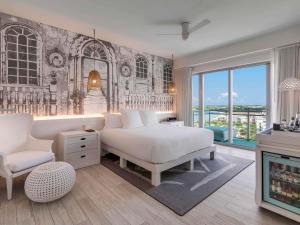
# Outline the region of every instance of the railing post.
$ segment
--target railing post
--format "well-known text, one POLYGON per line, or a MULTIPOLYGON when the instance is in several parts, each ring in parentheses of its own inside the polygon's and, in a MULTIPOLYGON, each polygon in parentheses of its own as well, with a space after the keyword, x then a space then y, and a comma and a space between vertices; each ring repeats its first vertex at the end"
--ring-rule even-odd
POLYGON ((211 113, 209 109, 208 113, 209 117, 209 126, 211 126, 211 116, 210 118, 211 113))
POLYGON ((247 115, 247 141, 251 140, 250 139, 250 113, 248 108, 247 115))

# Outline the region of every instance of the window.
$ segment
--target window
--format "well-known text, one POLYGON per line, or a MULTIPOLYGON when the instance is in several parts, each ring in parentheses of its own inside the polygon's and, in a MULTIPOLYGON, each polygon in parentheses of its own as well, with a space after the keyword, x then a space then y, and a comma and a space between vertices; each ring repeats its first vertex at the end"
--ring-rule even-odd
POLYGON ((98 59, 105 60, 106 62, 107 58, 107 55, 104 49, 103 50, 103 46, 98 43, 91 42, 84 48, 83 53, 83 55, 87 57, 98 59))
POLYGON ((31 30, 25 27, 21 26, 12 26, 7 29, 5 34, 6 40, 7 72, 7 80, 9 84, 38 85, 38 60, 37 47, 38 49, 37 36, 31 30))
POLYGON ((269 116, 268 111, 269 105, 268 94, 270 90, 268 86, 270 82, 268 80, 270 76, 268 63, 262 63, 225 69, 217 71, 201 73, 193 76, 193 112, 194 126, 200 126, 208 128, 214 131, 215 135, 214 137, 216 141, 232 145, 238 145, 246 148, 253 149, 256 147, 256 134, 264 130, 269 127, 269 116))
POLYGON ((167 64, 165 64, 163 68, 163 93, 169 93, 169 86, 172 81, 172 70, 171 65, 167 64))
POLYGON ((136 76, 137 78, 141 78, 146 79, 148 74, 148 64, 146 59, 144 58, 146 57, 141 56, 137 56, 136 61, 136 76))

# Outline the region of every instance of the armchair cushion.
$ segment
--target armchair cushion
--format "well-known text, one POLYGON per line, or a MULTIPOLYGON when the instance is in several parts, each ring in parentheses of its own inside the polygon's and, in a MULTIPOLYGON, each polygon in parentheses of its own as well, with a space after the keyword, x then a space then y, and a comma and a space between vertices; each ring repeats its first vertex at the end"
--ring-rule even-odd
POLYGON ((50 161, 54 159, 54 153, 50 152, 40 151, 20 151, 22 152, 18 152, 10 154, 5 157, 5 163, 11 171, 15 173, 41 164, 50 161))

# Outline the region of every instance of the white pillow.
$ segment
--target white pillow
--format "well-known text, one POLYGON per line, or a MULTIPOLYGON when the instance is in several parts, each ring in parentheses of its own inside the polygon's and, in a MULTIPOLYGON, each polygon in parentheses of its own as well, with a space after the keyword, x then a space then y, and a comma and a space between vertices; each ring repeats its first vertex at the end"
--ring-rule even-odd
POLYGON ((105 120, 105 124, 104 129, 113 128, 122 128, 122 123, 121 116, 120 114, 104 113, 105 120))
POLYGON ((132 128, 143 127, 143 125, 139 112, 136 110, 123 110, 125 111, 121 111, 121 116, 122 120, 123 128, 132 128))
POLYGON ((146 126, 154 126, 159 124, 157 116, 155 112, 153 111, 144 110, 140 110, 139 112, 143 123, 145 127, 146 126))

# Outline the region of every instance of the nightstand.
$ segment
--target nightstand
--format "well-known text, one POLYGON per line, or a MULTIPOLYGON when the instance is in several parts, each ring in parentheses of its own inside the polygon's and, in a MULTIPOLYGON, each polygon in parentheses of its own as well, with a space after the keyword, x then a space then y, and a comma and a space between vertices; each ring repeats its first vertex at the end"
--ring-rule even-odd
POLYGON ((175 120, 171 121, 162 121, 161 124, 166 124, 167 125, 179 127, 183 127, 184 125, 184 121, 180 121, 175 120))
POLYGON ((66 132, 62 132, 59 134, 58 145, 58 160, 68 162, 76 169, 100 163, 100 133, 97 131, 93 132, 79 131, 70 131, 66 132))

